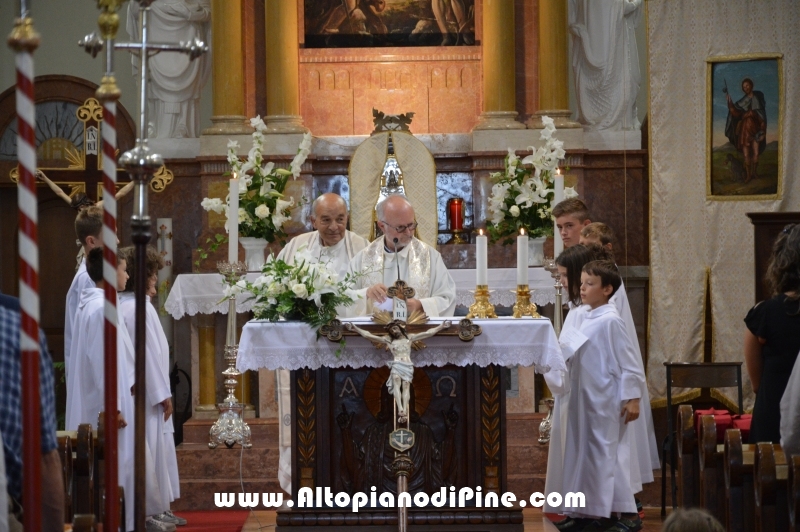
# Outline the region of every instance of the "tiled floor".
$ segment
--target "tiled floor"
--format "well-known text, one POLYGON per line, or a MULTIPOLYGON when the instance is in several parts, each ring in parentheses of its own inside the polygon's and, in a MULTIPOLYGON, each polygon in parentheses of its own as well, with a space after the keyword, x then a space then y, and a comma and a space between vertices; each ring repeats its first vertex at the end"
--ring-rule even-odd
MULTIPOLYGON (((242 532, 255 532, 272 531, 275 527, 275 511, 253 511, 243 527, 242 532)), ((524 518, 525 532, 555 532, 557 530, 543 514, 540 509, 525 509, 523 512, 524 518)), ((659 508, 647 508, 645 511, 644 527, 641 532, 660 532, 662 525, 662 521, 659 508)), ((322 532, 324 527, 319 529, 322 532)))

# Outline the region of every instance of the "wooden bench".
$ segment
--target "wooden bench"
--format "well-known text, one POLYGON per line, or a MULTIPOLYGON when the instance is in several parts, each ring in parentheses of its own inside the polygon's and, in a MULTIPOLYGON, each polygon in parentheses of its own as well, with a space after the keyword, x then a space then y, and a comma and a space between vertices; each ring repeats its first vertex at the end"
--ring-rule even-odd
POLYGON ((700 432, 698 436, 699 446, 699 479, 700 505, 722 522, 725 520, 726 500, 720 495, 725 492, 724 461, 724 445, 717 445, 717 428, 713 415, 701 415, 700 432))
POLYGON ((693 409, 691 405, 679 405, 677 415, 677 484, 678 492, 677 503, 679 507, 689 508, 700 506, 699 489, 699 456, 697 435, 695 430, 693 409))
POLYGON ((95 485, 94 465, 95 461, 94 435, 90 424, 83 424, 78 427, 76 444, 73 495, 73 511, 75 515, 81 514, 96 515, 94 505, 95 499, 94 495, 95 485))
POLYGON ((780 446, 769 443, 757 443, 754 464, 755 521, 757 532, 776 532, 789 531, 789 517, 787 497, 787 486, 788 468, 786 462, 785 455, 780 446))
POLYGON ((788 512, 789 530, 792 532, 800 532, 800 456, 792 456, 788 464, 787 491, 788 489, 788 512))
POLYGON ((755 450, 755 446, 742 443, 741 432, 737 429, 728 429, 725 434, 724 449, 725 485, 726 514, 723 522, 729 532, 749 532, 755 529, 755 501, 753 481, 753 469, 755 450))
POLYGON ((71 435, 59 435, 57 439, 59 448, 59 454, 61 461, 64 492, 64 516, 65 522, 71 522, 73 517, 72 506, 72 496, 74 461, 72 443, 73 441, 71 435))

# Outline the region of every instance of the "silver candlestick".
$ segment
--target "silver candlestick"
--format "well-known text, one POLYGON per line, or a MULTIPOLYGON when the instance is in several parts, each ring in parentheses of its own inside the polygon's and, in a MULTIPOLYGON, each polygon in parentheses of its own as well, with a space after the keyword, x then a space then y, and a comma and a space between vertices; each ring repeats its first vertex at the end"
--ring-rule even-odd
MULTIPOLYGON (((560 337, 563 321, 562 296, 562 287, 560 281, 560 274, 554 258, 546 258, 544 262, 544 267, 551 275, 555 282, 554 286, 555 295, 553 325, 556 335, 560 337)), ((540 424, 538 441, 542 444, 547 444, 550 440, 551 434, 554 399, 551 397, 545 397, 544 402, 548 409, 548 414, 540 424)))
MULTIPOLYGON (((213 449, 223 442, 229 449, 238 443, 244 448, 251 448, 251 429, 244 420, 244 403, 239 403, 235 397, 234 392, 238 386, 241 374, 236 367, 236 362, 238 354, 238 345, 236 337, 236 297, 235 290, 230 291, 226 337, 226 344, 224 350, 224 358, 228 366, 222 373, 228 394, 224 401, 218 404, 219 417, 209 431, 210 440, 208 446, 213 449)), ((247 268, 243 262, 218 262, 217 267, 228 285, 232 287, 245 275, 247 268)))

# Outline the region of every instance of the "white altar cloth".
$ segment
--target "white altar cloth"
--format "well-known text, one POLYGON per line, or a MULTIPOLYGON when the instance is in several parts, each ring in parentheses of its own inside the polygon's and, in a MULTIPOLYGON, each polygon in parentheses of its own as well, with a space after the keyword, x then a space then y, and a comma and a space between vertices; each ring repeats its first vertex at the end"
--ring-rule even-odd
MULTIPOLYGON (((180 319, 187 315, 220 313, 227 314, 228 302, 223 300, 223 283, 221 274, 211 273, 209 274, 182 274, 177 276, 165 304, 165 309, 175 319, 180 319)), ((495 305, 512 306, 517 298, 512 291, 516 289, 516 269, 512 268, 488 269, 489 287, 491 291, 490 302, 495 305)), ((529 268, 529 282, 532 292, 532 300, 538 307, 554 302, 555 298, 554 281, 547 270, 540 268, 529 268)), ((471 292, 475 288, 476 274, 474 269, 450 269, 450 273, 457 285, 456 305, 468 306, 475 301, 471 292)), ((249 300, 245 297, 238 297, 236 303, 237 312, 248 312, 254 304, 254 300, 249 300)), ((252 282, 258 277, 258 273, 249 273, 246 278, 252 282)))
MULTIPOLYGON (((527 366, 535 365, 538 372, 545 372, 552 368, 565 370, 564 360, 551 322, 545 318, 499 318, 472 321, 482 327, 482 333, 469 342, 462 341, 456 336, 435 336, 424 340, 426 349, 411 352, 415 366, 443 366, 447 364, 462 366, 473 364, 483 367, 493 364, 504 366, 518 365, 527 366)), ((323 337, 318 340, 309 325, 301 322, 274 322, 252 320, 243 327, 239 347, 237 367, 240 371, 255 370, 262 368, 295 370, 303 368, 317 369, 321 367, 380 367, 393 358, 391 353, 383 348, 377 348, 369 341, 359 336, 346 336, 346 347, 338 357, 336 353, 340 345, 323 337)), ((369 317, 344 320, 358 323, 369 323, 369 317)), ((432 327, 440 323, 446 318, 434 318, 427 323, 432 327)), ((453 322, 453 328, 459 323, 457 318, 453 322)))

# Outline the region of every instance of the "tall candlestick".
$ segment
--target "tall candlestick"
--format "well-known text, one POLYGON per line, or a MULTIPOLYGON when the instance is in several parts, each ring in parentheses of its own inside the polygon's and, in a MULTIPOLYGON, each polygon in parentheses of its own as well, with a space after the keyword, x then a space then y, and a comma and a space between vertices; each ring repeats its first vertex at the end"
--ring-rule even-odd
POLYGON ((487 236, 483 234, 483 230, 479 229, 479 234, 476 238, 476 285, 480 286, 484 286, 488 285, 488 273, 487 269, 488 257, 488 241, 487 236))
POLYGON ((520 229, 520 234, 517 238, 517 285, 528 285, 528 235, 526 234, 524 229, 520 229))
POLYGON ((239 199, 239 183, 238 176, 234 173, 234 178, 230 180, 228 208, 229 249, 228 250, 228 261, 232 263, 238 261, 238 221, 239 199))
MULTIPOLYGON (((564 177, 561 173, 559 168, 557 168, 554 178, 554 194, 553 207, 564 200, 564 177)), ((563 250, 563 241, 560 234, 555 226, 555 220, 554 222, 554 257, 557 257, 563 250)))

